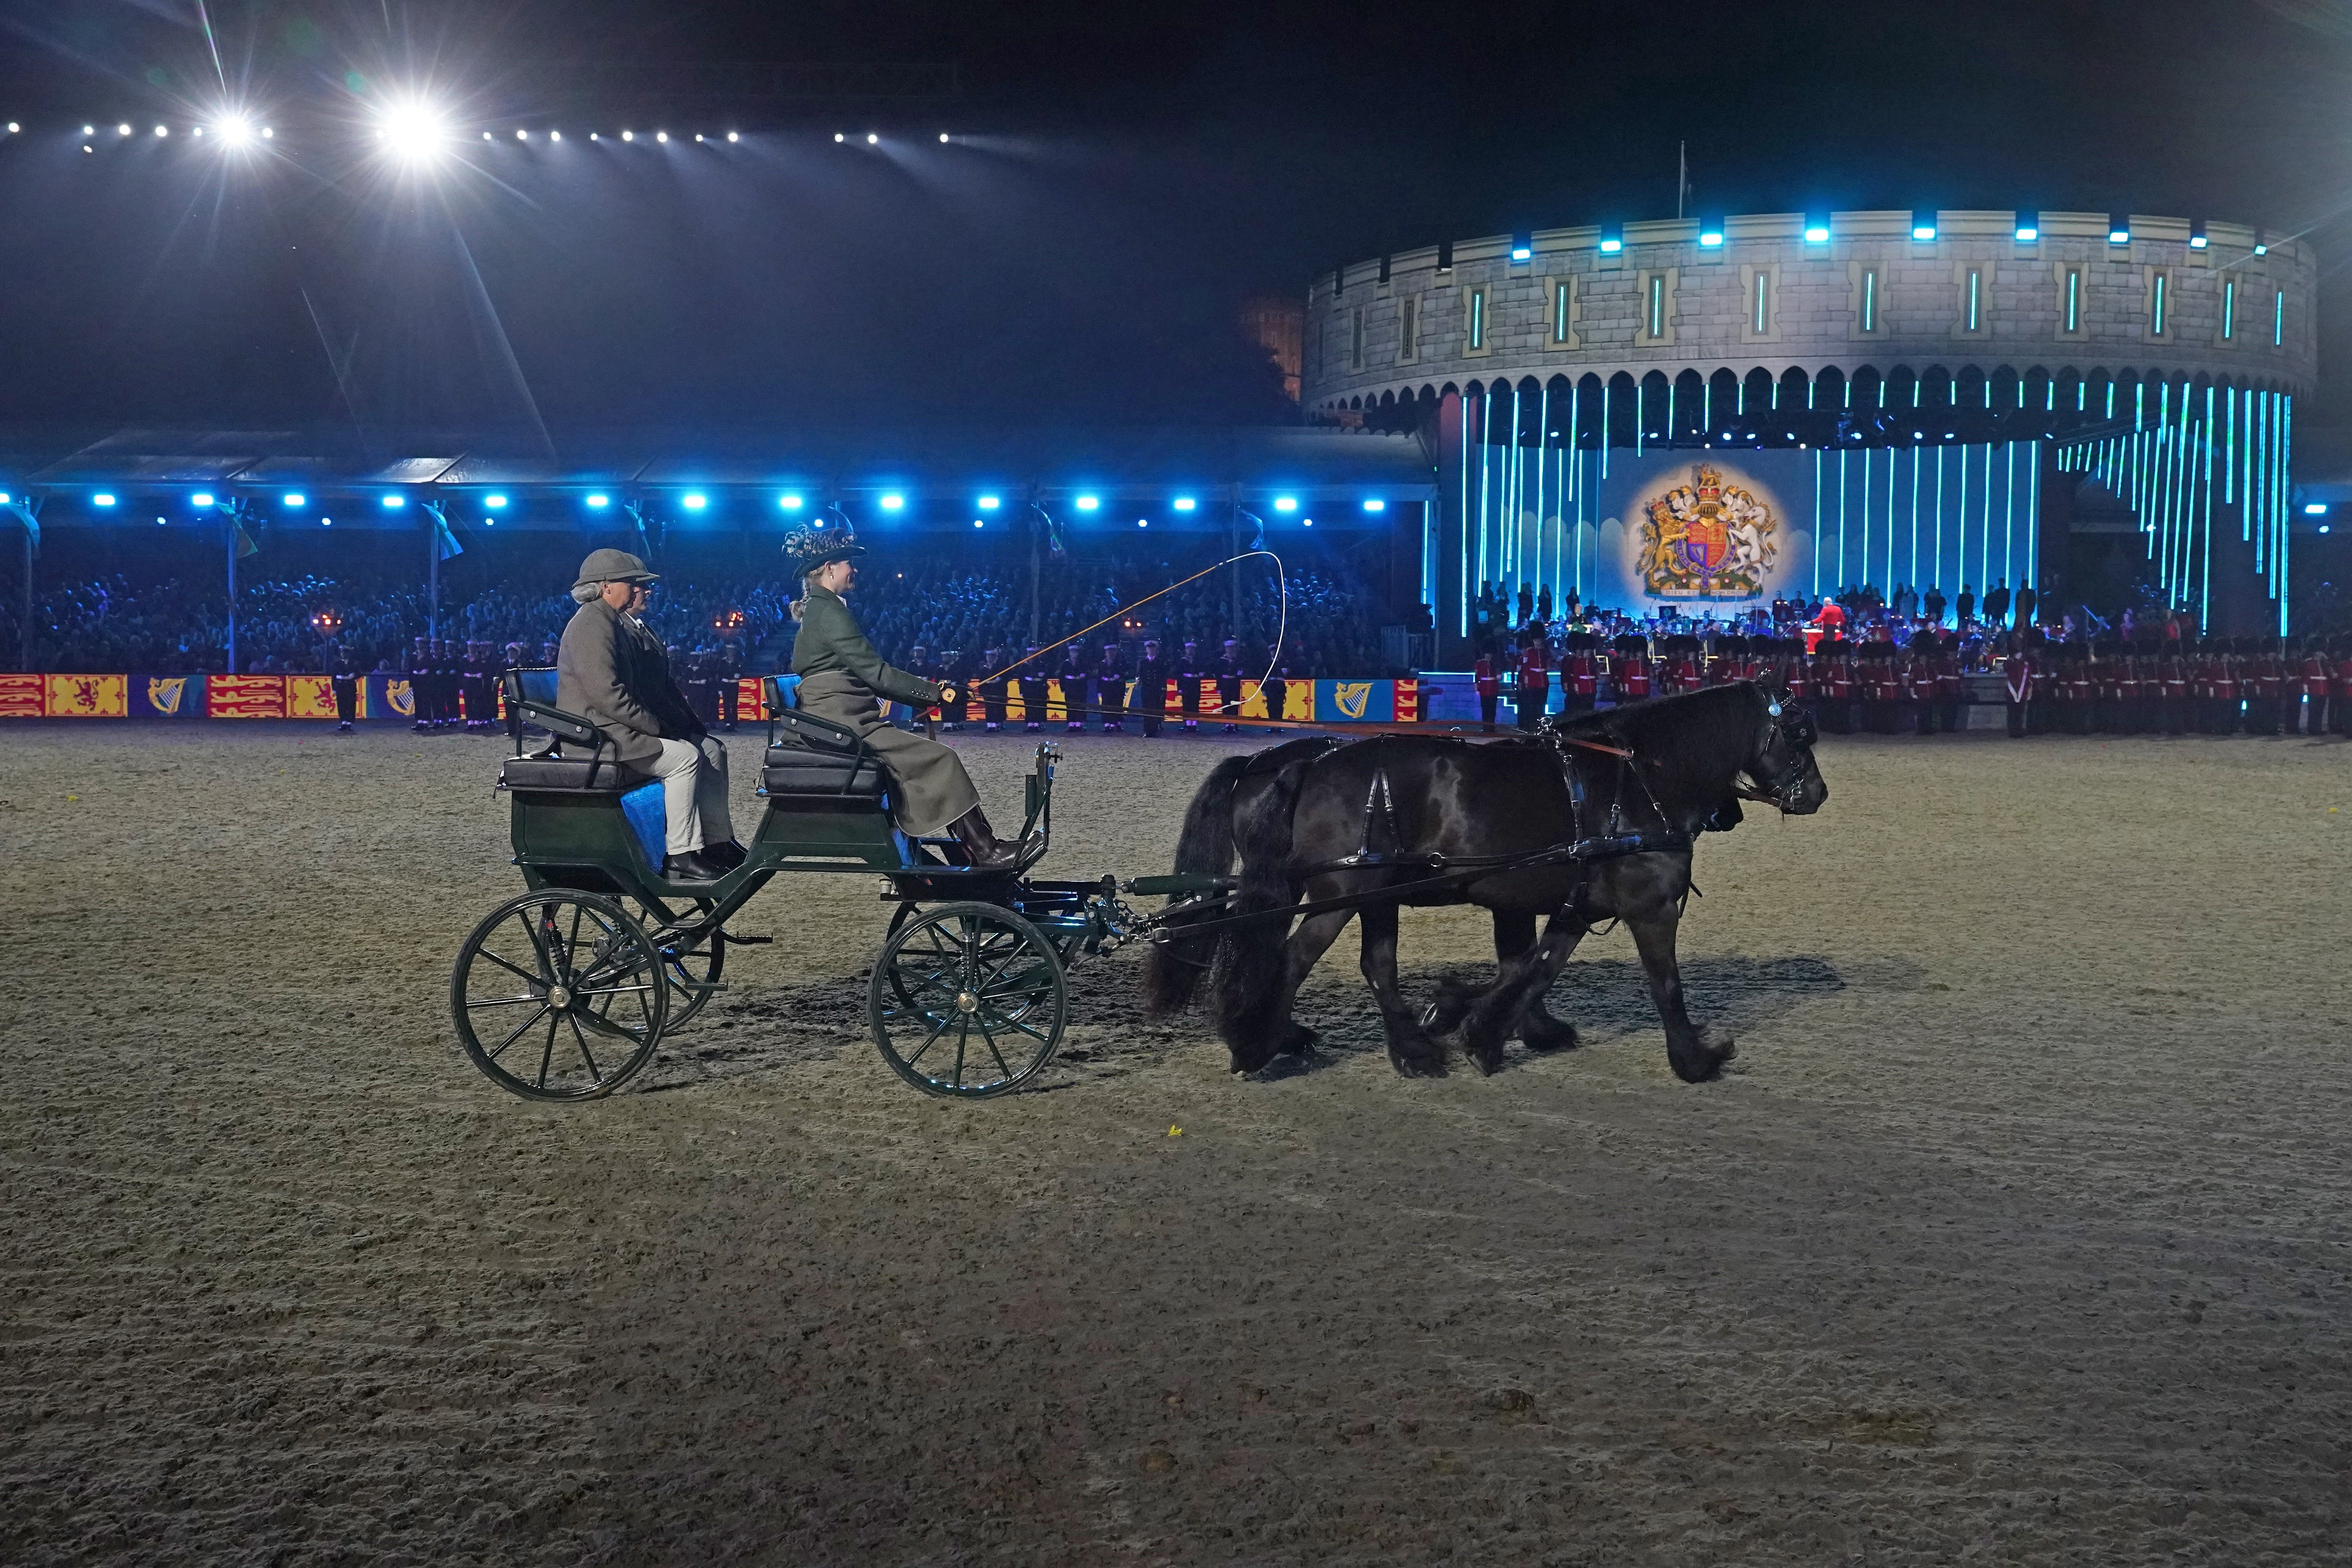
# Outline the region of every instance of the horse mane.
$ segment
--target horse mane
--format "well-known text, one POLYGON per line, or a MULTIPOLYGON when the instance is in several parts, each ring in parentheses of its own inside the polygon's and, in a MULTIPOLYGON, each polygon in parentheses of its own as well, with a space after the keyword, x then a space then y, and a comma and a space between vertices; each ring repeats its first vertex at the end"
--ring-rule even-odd
POLYGON ((1580 717, 1559 727, 1564 733, 1618 744, 1635 753, 1648 784, 1671 815, 1692 812, 1703 816, 1720 806, 1757 750, 1759 720, 1768 700, 1753 681, 1741 681, 1637 702, 1580 717))

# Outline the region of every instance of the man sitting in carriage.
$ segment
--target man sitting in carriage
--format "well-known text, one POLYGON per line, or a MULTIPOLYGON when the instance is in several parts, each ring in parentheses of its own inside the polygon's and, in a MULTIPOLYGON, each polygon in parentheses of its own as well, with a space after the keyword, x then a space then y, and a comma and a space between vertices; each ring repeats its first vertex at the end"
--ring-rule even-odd
POLYGON ((734 840, 729 806, 729 775, 726 750, 694 713, 671 670, 666 647, 641 618, 656 577, 639 558, 616 549, 598 549, 585 558, 571 595, 581 606, 564 629, 557 658, 559 708, 593 721, 612 743, 614 759, 663 782, 667 822, 664 876, 678 881, 713 881, 741 863, 745 852, 734 840))

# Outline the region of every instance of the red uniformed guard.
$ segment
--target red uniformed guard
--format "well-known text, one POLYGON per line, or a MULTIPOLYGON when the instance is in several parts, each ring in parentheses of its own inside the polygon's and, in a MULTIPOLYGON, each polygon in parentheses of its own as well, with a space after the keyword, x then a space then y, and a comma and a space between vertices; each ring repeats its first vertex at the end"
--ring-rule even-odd
POLYGON ((1598 661, 1594 650, 1595 638, 1588 632, 1570 632, 1566 638, 1560 671, 1564 712, 1573 714, 1591 711, 1596 706, 1598 692, 1598 661))
POLYGON ((2180 736, 2186 731, 2189 707, 2189 671, 2183 643, 2176 638, 2167 638, 2159 660, 2164 733, 2170 736, 2180 736))
POLYGON ((2007 700, 2008 734, 2012 738, 2023 738, 2027 731, 2027 708, 2032 698, 2034 688, 2034 672, 2030 656, 2021 648, 2010 653, 2001 661, 2001 670, 2007 700))
POLYGON ((1534 732, 1549 707, 1550 686, 1549 660, 1544 624, 1530 620, 1523 629, 1516 671, 1515 701, 1517 727, 1524 731, 1534 732))
POLYGON ((2326 710, 2329 692, 2330 674, 2322 640, 2314 637, 2306 642, 2298 667, 2302 724, 2299 732, 2309 737, 2326 733, 2326 710))
POLYGON ((1616 702, 1623 704, 1644 700, 1652 694, 1647 639, 1640 634, 1627 633, 1615 639, 1612 674, 1616 702))
POLYGON ((1491 644, 1482 644, 1473 668, 1474 685, 1480 705, 1482 733, 1495 733, 1497 708, 1501 685, 1491 644))

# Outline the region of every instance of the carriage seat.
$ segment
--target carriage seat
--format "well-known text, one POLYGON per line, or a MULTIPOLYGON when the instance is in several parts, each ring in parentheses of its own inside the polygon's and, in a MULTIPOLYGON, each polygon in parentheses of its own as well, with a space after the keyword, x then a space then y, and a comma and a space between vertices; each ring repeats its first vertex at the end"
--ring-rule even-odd
POLYGON ((849 752, 823 751, 808 745, 788 742, 768 746, 761 780, 769 797, 788 800, 833 799, 879 805, 887 791, 887 779, 871 751, 849 752))
POLYGON ((650 781, 651 776, 604 756, 568 756, 542 754, 507 757, 502 763, 501 781, 509 790, 583 795, 622 795, 650 781))

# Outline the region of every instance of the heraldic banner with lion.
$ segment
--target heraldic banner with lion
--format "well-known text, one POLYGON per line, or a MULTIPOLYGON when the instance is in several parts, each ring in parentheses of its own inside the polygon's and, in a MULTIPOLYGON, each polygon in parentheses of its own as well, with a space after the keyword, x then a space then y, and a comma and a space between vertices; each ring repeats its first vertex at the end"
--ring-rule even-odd
POLYGON ((1772 452, 1685 452, 1616 458, 1601 491, 1601 513, 1594 552, 1596 602, 1605 605, 1691 616, 1735 616, 1780 597, 1802 597, 1811 589, 1812 463, 1809 454, 1772 452))

